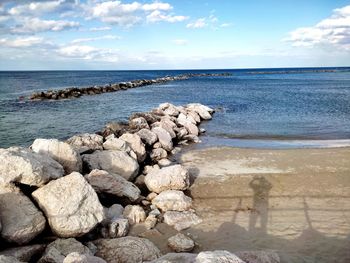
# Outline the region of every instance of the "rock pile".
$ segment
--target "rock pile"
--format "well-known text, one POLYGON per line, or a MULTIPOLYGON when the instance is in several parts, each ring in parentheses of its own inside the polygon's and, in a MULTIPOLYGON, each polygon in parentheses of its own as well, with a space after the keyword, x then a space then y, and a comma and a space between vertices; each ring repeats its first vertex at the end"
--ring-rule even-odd
POLYGON ((167 76, 159 78, 148 80, 145 79, 129 81, 130 82, 123 82, 111 84, 107 84, 102 86, 94 86, 82 88, 78 88, 74 87, 65 89, 55 90, 51 90, 44 92, 36 92, 32 94, 29 98, 31 100, 54 100, 65 99, 78 98, 84 95, 93 95, 124 90, 155 84, 159 84, 171 81, 183 80, 195 77, 216 76, 230 76, 230 73, 200 73, 196 74, 190 73, 176 76, 167 76))
MULTIPOLYGON (((15 147, 0 150, 0 254, 0 262, 37 262, 41 263, 96 262, 177 262, 172 254, 166 255, 162 261, 160 250, 150 241, 139 237, 128 236, 129 230, 133 225, 142 224, 149 230, 162 221, 180 231, 201 222, 192 207, 192 199, 183 192, 190 187, 190 174, 182 165, 173 163, 167 157, 180 151, 178 145, 199 141, 198 136, 202 130, 197 128, 201 121, 211 119, 214 110, 201 104, 189 104, 185 106, 175 106, 166 102, 150 112, 133 114, 128 124, 108 123, 99 134, 88 134, 76 135, 64 142, 53 139, 36 139, 30 149, 15 147)), ((220 262, 221 257, 228 262, 244 262, 235 255, 225 251, 208 252, 209 261, 201 253, 197 255, 193 254, 181 253, 185 263, 194 258, 197 262, 220 262)), ((169 247, 175 252, 190 252, 194 247, 196 242, 182 234, 177 234, 168 240, 169 247)))

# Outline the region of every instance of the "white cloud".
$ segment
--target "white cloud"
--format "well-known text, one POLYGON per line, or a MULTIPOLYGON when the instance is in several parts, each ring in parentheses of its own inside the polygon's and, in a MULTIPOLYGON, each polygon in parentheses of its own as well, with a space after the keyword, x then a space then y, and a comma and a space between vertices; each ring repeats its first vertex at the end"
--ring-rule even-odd
POLYGON ((154 11, 148 15, 147 16, 147 22, 149 22, 151 23, 163 21, 172 23, 179 22, 189 19, 185 16, 181 16, 167 15, 158 10, 156 10, 154 11))
POLYGON ((93 27, 88 30, 90 31, 94 31, 92 32, 97 31, 108 31, 112 29, 112 28, 107 26, 105 27, 93 27))
POLYGON ((71 10, 78 7, 78 2, 80 1, 72 0, 56 0, 52 1, 40 1, 42 2, 35 1, 31 2, 31 3, 18 5, 13 7, 9 9, 8 13, 11 15, 15 16, 24 15, 37 15, 54 12, 58 12, 62 13, 71 10))
POLYGON ((121 39, 121 37, 113 35, 104 35, 104 36, 88 38, 82 38, 76 39, 70 42, 74 44, 86 42, 90 42, 102 40, 116 40, 121 39))
POLYGON ((81 25, 78 22, 62 20, 42 20, 38 18, 25 18, 21 24, 14 27, 10 30, 14 33, 22 33, 26 34, 42 32, 49 31, 60 31, 77 28, 81 25))
POLYGON ((221 28, 231 27, 233 25, 230 23, 223 23, 221 24, 220 25, 221 28))
POLYGON ((177 45, 184 46, 182 45, 187 45, 188 44, 188 40, 182 39, 176 39, 172 40, 173 43, 177 45))
POLYGON ((314 26, 310 27, 305 27, 299 28, 289 33, 289 36, 282 40, 292 42, 294 46, 301 46, 310 47, 318 45, 321 46, 330 46, 345 50, 350 50, 350 5, 341 8, 333 10, 333 14, 328 18, 321 21, 314 26))
POLYGON ((68 45, 70 46, 65 46, 58 49, 57 52, 59 55, 64 57, 69 58, 85 60, 91 60, 109 62, 116 62, 120 59, 117 53, 117 50, 111 49, 98 48, 96 47, 85 45, 68 45))
POLYGON ((206 27, 207 26, 206 19, 207 18, 200 18, 195 21, 187 24, 186 27, 189 28, 195 29, 202 28, 206 27))
POLYGON ((15 48, 29 47, 41 45, 47 43, 42 37, 26 37, 24 38, 17 38, 13 39, 3 38, 0 39, 0 46, 15 48))
POLYGON ((144 4, 142 7, 143 10, 148 11, 152 11, 159 10, 168 11, 174 8, 168 3, 156 2, 149 4, 144 4))

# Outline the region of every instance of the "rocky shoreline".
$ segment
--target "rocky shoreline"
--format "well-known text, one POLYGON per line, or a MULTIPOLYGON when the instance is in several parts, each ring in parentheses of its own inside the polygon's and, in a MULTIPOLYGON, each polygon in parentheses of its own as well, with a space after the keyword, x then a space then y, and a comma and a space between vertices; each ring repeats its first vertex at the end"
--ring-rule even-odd
POLYGON ((172 162, 168 157, 182 150, 179 145, 200 141, 198 136, 205 131, 198 127, 202 120, 211 120, 214 110, 206 106, 195 103, 184 106, 175 106, 169 103, 165 103, 150 112, 133 114, 130 118, 128 124, 110 123, 99 133, 77 135, 65 141, 53 139, 36 139, 30 148, 14 147, 0 150, 0 262, 33 262, 48 263, 89 262, 93 263, 114 262, 260 262, 280 262, 274 253, 268 257, 269 261, 258 260, 266 254, 247 252, 237 255, 224 251, 207 251, 196 254, 190 253, 196 245, 196 241, 180 232, 203 221, 193 209, 191 197, 185 193, 190 186, 190 173, 184 166, 172 162), (174 253, 162 255, 159 249, 148 239, 129 235, 129 229, 141 224, 147 231, 153 231, 156 225, 161 222, 173 227, 178 233, 168 239, 168 245, 174 253))
POLYGON ((80 88, 73 87, 71 88, 56 90, 51 90, 44 92, 35 92, 28 98, 31 100, 56 100, 65 99, 78 98, 84 95, 93 95, 130 89, 130 88, 134 88, 141 87, 149 85, 165 83, 170 81, 185 80, 191 78, 197 77, 230 76, 231 73, 189 73, 176 76, 167 76, 159 78, 147 80, 145 79, 137 80, 133 80, 128 82, 124 82, 102 85, 104 86, 95 86, 80 88))

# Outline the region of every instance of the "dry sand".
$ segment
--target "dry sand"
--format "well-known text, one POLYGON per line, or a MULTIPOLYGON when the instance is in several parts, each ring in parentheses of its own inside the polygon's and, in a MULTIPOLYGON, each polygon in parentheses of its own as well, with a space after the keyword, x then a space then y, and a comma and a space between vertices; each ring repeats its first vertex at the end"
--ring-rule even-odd
MULTIPOLYGON (((195 208, 197 212, 203 219, 203 223, 181 232, 191 235, 198 244, 195 251, 222 249, 231 251, 272 249, 278 252, 283 262, 350 262, 350 148, 273 150, 249 149, 241 149, 226 147, 219 148, 197 149, 187 151, 178 156, 178 161, 189 168, 193 177, 193 183, 189 192, 194 199, 195 208)), ((166 245, 166 238, 177 232, 164 224, 158 224, 157 230, 149 232, 145 235, 157 244, 164 253, 169 251, 166 245)))

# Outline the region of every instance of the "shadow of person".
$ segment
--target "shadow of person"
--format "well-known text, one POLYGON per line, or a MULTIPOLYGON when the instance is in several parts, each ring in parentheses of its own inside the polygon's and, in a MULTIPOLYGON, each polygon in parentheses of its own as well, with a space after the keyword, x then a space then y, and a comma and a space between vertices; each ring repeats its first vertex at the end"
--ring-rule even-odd
POLYGON ((258 232, 262 234, 266 234, 267 232, 268 217, 269 203, 269 193, 273 185, 264 177, 260 176, 258 177, 254 177, 252 181, 250 181, 249 185, 253 191, 253 204, 249 219, 249 229, 248 227, 249 232, 258 232), (258 218, 260 221, 260 228, 257 227, 258 218))

